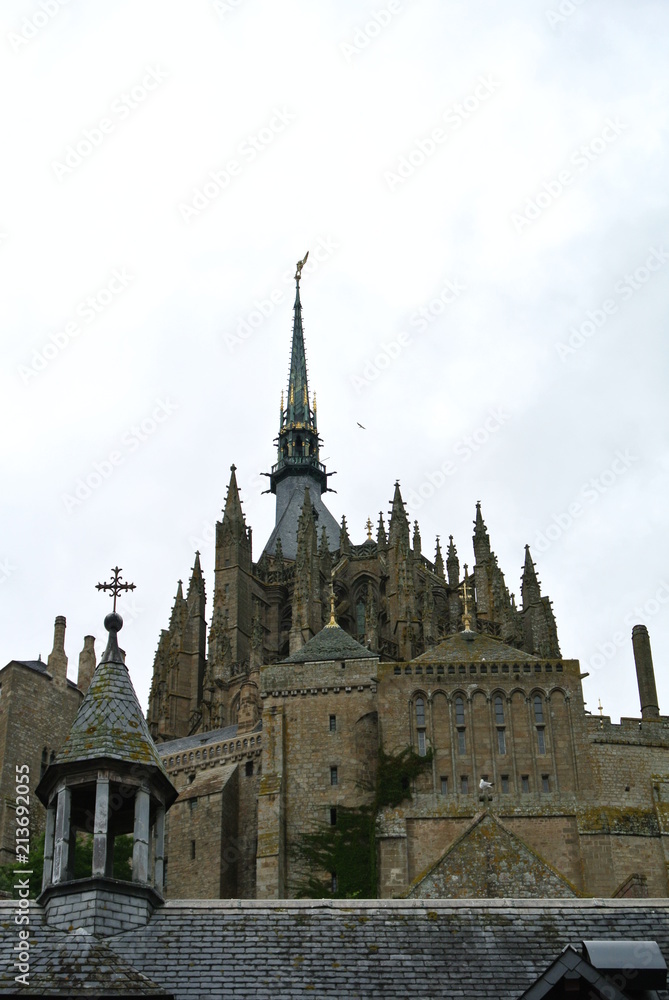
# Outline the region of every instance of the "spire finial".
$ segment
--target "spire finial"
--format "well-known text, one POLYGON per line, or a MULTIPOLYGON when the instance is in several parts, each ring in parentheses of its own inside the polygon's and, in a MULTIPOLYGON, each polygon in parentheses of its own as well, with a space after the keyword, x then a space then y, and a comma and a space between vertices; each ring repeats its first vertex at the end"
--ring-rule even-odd
POLYGON ((373 541, 372 533, 373 525, 370 518, 368 517, 367 521, 365 526, 367 530, 367 540, 373 541))
POLYGON ((332 628, 333 627, 338 627, 335 616, 335 604, 334 581, 334 568, 330 575, 330 621, 326 627, 332 628))
MULTIPOLYGON (((103 592, 109 590, 113 597, 113 615, 121 621, 121 625, 114 629, 115 631, 119 630, 122 624, 122 620, 116 613, 116 603, 118 595, 123 591, 130 591, 136 588, 135 583, 120 583, 122 569, 117 566, 111 569, 114 576, 111 583, 98 583, 95 588, 103 592)), ((107 619, 105 619, 105 627, 111 630, 107 625, 107 619)))
POLYGON ((309 250, 307 252, 302 260, 297 262, 296 268, 295 279, 298 286, 301 279, 301 273, 303 268, 306 263, 309 254, 309 250))

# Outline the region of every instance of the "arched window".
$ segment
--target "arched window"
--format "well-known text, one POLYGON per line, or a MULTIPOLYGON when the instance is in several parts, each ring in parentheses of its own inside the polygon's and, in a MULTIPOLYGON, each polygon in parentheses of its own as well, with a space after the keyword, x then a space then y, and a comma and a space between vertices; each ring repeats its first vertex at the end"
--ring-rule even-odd
POLYGON ((416 724, 418 728, 425 726, 425 711, 424 700, 421 698, 417 698, 415 704, 416 720, 416 724))
POLYGON ((425 703, 423 698, 420 697, 415 700, 415 713, 418 749, 418 753, 421 757, 426 755, 426 741, 425 718, 425 703))
POLYGON ((465 717, 465 708, 464 699, 459 695, 455 700, 455 713, 457 732, 458 753, 461 755, 466 755, 466 740, 465 717))
POLYGON ((544 722, 543 700, 539 694, 535 694, 533 701, 535 722, 537 731, 537 743, 538 753, 542 755, 546 753, 546 746, 544 722))
POLYGON ((498 752, 501 756, 506 754, 506 740, 505 731, 504 704, 502 696, 497 695, 494 700, 495 720, 497 728, 497 738, 498 752))

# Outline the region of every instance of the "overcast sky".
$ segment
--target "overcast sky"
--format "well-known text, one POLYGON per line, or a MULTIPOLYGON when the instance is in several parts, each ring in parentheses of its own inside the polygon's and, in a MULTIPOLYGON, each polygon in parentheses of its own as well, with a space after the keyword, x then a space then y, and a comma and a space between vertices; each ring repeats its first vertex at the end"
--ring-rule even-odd
POLYGON ((461 563, 473 561, 471 535, 477 499, 510 590, 518 595, 525 543, 530 543, 544 592, 553 600, 562 654, 581 660, 587 704, 615 718, 640 712, 630 639, 632 624, 645 621, 650 631, 661 709, 669 714, 669 583, 666 323, 669 269, 667 126, 669 5, 663 0, 506 0, 378 0, 371 2, 284 0, 137 0, 92 5, 78 0, 5 0, 1 10, 3 175, 0 238, 3 355, 2 534, 0 541, 0 662, 48 656, 56 614, 67 616, 66 647, 73 679, 84 634, 94 634, 101 654, 109 600, 94 589, 117 563, 138 588, 122 605, 127 663, 144 708, 159 634, 168 623, 178 578, 186 582, 199 547, 211 606, 214 531, 234 461, 257 560, 274 524, 274 496, 264 496, 289 362, 295 262, 310 250, 301 290, 311 390, 317 393, 323 460, 335 475, 327 502, 338 521, 345 512, 353 543, 365 540, 365 521, 387 512, 396 478, 431 559, 436 535, 454 535, 461 563))

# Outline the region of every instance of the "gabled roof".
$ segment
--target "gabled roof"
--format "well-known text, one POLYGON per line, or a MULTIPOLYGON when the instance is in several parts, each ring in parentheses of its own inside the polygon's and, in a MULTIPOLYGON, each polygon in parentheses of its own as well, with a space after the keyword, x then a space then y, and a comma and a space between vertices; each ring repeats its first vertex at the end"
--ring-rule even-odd
POLYGON ((301 648, 282 661, 282 663, 300 663, 368 658, 378 658, 378 654, 373 652, 360 644, 336 624, 331 624, 326 626, 301 648))
POLYGON ((504 662, 513 663, 538 662, 539 658, 488 636, 473 632, 460 632, 449 636, 436 646, 415 658, 412 662, 437 664, 456 663, 478 663, 482 660, 488 662, 504 662))
POLYGON ((543 1000, 551 995, 558 983, 565 979, 571 980, 578 979, 584 980, 591 988, 587 995, 594 1000, 626 1000, 626 994, 620 992, 611 981, 603 976, 569 944, 558 957, 529 989, 524 992, 518 1000, 543 1000))
POLYGON ((407 893, 407 897, 424 899, 473 897, 500 898, 511 896, 518 898, 540 898, 548 895, 552 898, 573 898, 580 895, 573 885, 494 815, 486 809, 479 814, 430 869, 418 876, 407 893), (464 872, 468 891, 464 891, 464 872))
MULTIPOLYGON (((136 970, 180 1000, 202 997, 252 998, 259 1000, 333 998, 387 1000, 428 997, 432 1000, 516 1000, 538 981, 566 945, 590 939, 625 941, 656 940, 664 956, 669 956, 669 901, 665 899, 623 900, 597 899, 545 900, 250 900, 171 900, 154 912, 148 924, 104 939, 121 968, 136 970)), ((68 940, 75 946, 79 935, 56 932, 45 923, 43 908, 30 903, 30 970, 47 970, 57 945, 68 940)), ((17 994, 14 946, 17 942, 16 899, 0 900, 0 995, 17 994)), ((100 968, 90 968, 88 975, 93 985, 100 968)), ((667 1000, 666 990, 657 995, 667 1000)))

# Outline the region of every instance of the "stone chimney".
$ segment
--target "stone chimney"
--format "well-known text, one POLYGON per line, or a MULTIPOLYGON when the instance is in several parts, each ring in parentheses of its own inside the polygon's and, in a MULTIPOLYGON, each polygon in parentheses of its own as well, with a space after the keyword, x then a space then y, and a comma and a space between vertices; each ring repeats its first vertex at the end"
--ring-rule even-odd
POLYGON ((642 719, 656 719, 660 716, 649 636, 646 626, 642 624, 636 624, 632 632, 632 641, 640 699, 642 719))
POLYGON ((63 616, 57 616, 55 620, 54 633, 54 642, 52 651, 49 655, 47 663, 47 668, 53 677, 55 684, 59 687, 65 688, 67 683, 67 668, 68 660, 65 652, 64 643, 66 624, 66 618, 63 616))
POLYGON ((89 635, 84 637, 84 646, 79 656, 77 686, 84 694, 88 691, 96 666, 96 659, 94 647, 95 637, 89 635))

